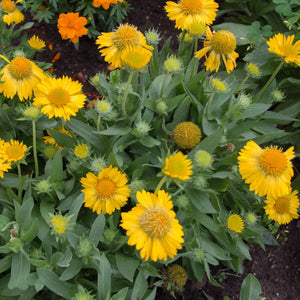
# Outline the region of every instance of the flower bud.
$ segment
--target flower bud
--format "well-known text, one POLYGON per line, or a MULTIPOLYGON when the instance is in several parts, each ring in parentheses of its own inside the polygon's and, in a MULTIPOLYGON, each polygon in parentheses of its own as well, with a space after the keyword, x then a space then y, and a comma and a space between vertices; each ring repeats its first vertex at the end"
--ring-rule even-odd
POLYGON ((159 101, 156 105, 157 112, 164 114, 168 113, 167 112, 167 108, 168 108, 165 102, 163 101, 159 101))
POLYGON ((35 106, 31 106, 24 110, 23 115, 24 113, 24 117, 28 120, 30 120, 34 121, 38 120, 41 116, 42 115, 39 108, 35 106))
POLYGON ((174 56, 172 56, 167 59, 166 59, 164 63, 164 68, 165 66, 166 71, 170 73, 177 72, 181 69, 182 65, 180 60, 174 56))
POLYGON ((151 127, 147 122, 141 121, 136 124, 136 129, 139 134, 139 135, 143 136, 148 134, 147 133, 151 130, 151 127))
POLYGON ((200 150, 196 152, 194 156, 194 160, 196 165, 202 168, 210 168, 213 160, 212 156, 206 151, 204 150, 200 150))
POLYGON ((160 36, 160 35, 155 29, 151 29, 146 32, 145 31, 145 35, 147 43, 153 46, 153 45, 157 45, 161 39, 160 36))
POLYGON ((253 78, 258 78, 262 76, 260 75, 262 75, 260 70, 258 66, 252 63, 250 63, 246 65, 246 70, 248 75, 253 78))
POLYGON ((52 188, 52 187, 51 183, 48 180, 44 179, 46 180, 42 180, 36 184, 35 185, 35 189, 37 190, 38 194, 44 193, 48 193, 51 192, 52 188))
POLYGON ((97 174, 103 169, 107 166, 107 164, 105 160, 106 159, 104 159, 100 157, 98 158, 93 159, 92 163, 91 161, 91 165, 90 167, 93 173, 97 174))
POLYGON ((192 252, 193 252, 194 257, 193 257, 196 262, 202 263, 205 258, 205 251, 203 249, 199 248, 194 248, 192 252))
POLYGON ((54 157, 57 151, 57 148, 55 146, 51 145, 47 146, 44 150, 44 153, 47 159, 48 158, 50 159, 54 157))
POLYGON ((176 197, 174 201, 174 204, 179 207, 177 208, 184 209, 188 207, 190 202, 187 196, 185 195, 181 195, 177 197, 176 197))

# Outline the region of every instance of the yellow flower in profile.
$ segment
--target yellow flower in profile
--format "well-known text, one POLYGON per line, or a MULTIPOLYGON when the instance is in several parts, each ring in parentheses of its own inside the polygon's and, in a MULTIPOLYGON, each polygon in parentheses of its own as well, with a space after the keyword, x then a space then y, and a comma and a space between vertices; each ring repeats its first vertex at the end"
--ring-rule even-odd
POLYGON ((125 65, 133 69, 138 70, 146 66, 149 62, 152 56, 152 53, 148 50, 142 47, 135 47, 128 45, 122 52, 121 57, 122 65, 125 65))
POLYGON ((127 202, 128 198, 130 194, 130 189, 128 188, 126 175, 122 173, 115 167, 110 166, 107 168, 105 168, 100 171, 97 176, 90 172, 86 174, 86 177, 81 178, 81 182, 84 189, 82 190, 85 194, 84 203, 85 207, 91 208, 93 212, 99 214, 102 212, 105 214, 111 214, 117 209, 119 209, 124 206, 127 202))
POLYGON ((96 7, 102 6, 105 10, 109 9, 110 5, 111 4, 115 4, 119 1, 117 0, 93 0, 93 6, 96 7))
POLYGON ((212 0, 182 0, 178 2, 180 3, 176 3, 172 1, 167 1, 165 8, 167 15, 170 20, 175 21, 175 27, 184 30, 189 30, 191 24, 200 23, 198 24, 208 25, 212 24, 216 17, 216 13, 219 6, 217 3, 212 0))
MULTIPOLYGON (((61 150, 65 148, 63 145, 57 143, 53 136, 51 134, 49 130, 47 130, 48 136, 44 136, 43 139, 45 144, 51 145, 55 146, 58 150, 61 150)), ((69 136, 72 137, 71 133, 64 128, 64 126, 61 127, 63 128, 57 129, 53 129, 53 130, 69 136)), ((53 150, 49 149, 51 152, 55 154, 53 150)))
POLYGON ((61 78, 44 77, 41 81, 41 83, 37 85, 35 92, 35 96, 33 100, 33 105, 37 107, 41 107, 41 112, 46 115, 50 118, 57 117, 61 117, 65 120, 69 120, 71 116, 75 116, 79 109, 83 107, 86 99, 86 97, 82 92, 82 84, 76 81, 73 81, 70 77, 64 76, 61 78))
POLYGON ((171 156, 165 159, 165 165, 162 171, 164 174, 172 178, 182 180, 180 181, 185 181, 189 179, 192 174, 192 161, 186 157, 188 156, 186 155, 185 155, 181 152, 177 152, 175 155, 171 155, 171 156))
POLYGON ((295 35, 285 36, 283 34, 279 33, 267 41, 267 45, 269 46, 268 50, 276 54, 284 59, 286 63, 296 63, 299 67, 300 65, 300 40, 297 41, 293 44, 294 39, 295 35))
POLYGON ((27 146, 21 142, 14 140, 11 139, 10 142, 7 142, 1 143, 0 148, 0 159, 1 159, 8 162, 16 162, 24 158, 25 157, 25 153, 27 149, 27 146))
POLYGON ((121 213, 121 222, 120 226, 126 230, 126 235, 129 236, 128 243, 131 246, 136 245, 136 249, 140 251, 140 255, 146 262, 149 258, 153 261, 162 260, 166 261, 168 257, 174 258, 177 253, 177 250, 182 248, 183 238, 184 233, 181 226, 176 218, 176 213, 172 210, 173 206, 170 195, 163 190, 159 190, 157 195, 143 190, 136 193, 138 204, 127 213, 121 213))
POLYGON ((76 43, 79 41, 79 37, 80 37, 87 34, 88 30, 88 29, 83 26, 87 24, 87 19, 84 17, 79 17, 79 12, 73 13, 74 12, 70 12, 66 14, 60 14, 59 17, 57 27, 61 35, 62 39, 71 39, 72 43, 76 43))
POLYGON ((210 51, 210 53, 206 60, 204 64, 207 70, 214 71, 218 72, 220 65, 222 59, 225 65, 227 73, 230 73, 236 66, 236 59, 239 55, 234 51, 236 48, 236 39, 234 35, 230 32, 226 30, 222 30, 215 32, 211 32, 210 28, 207 28, 206 34, 206 38, 204 42, 204 48, 196 52, 195 51, 195 56, 200 60, 204 56, 210 51))
MULTIPOLYGON (((24 20, 24 16, 20 10, 16 7, 15 2, 14 2, 10 0, 2 0, 1 5, 2 10, 8 14, 6 14, 3 17, 3 21, 8 25, 12 25, 10 24, 14 23, 18 24, 24 20)), ((21 1, 16 1, 19 2, 21 1)))
POLYGON ((44 41, 37 36, 35 35, 33 35, 28 41, 28 43, 32 49, 37 50, 42 50, 46 45, 44 41))
POLYGON ((294 147, 290 147, 287 151, 284 152, 276 146, 267 147, 263 149, 253 141, 248 141, 244 148, 240 152, 238 157, 239 171, 242 177, 247 184, 250 184, 250 190, 261 196, 269 195, 273 197, 277 197, 277 195, 288 194, 290 189, 290 185, 291 179, 294 173, 291 161, 294 157, 294 147))
POLYGON ((238 215, 236 214, 234 214, 230 216, 229 217, 227 220, 227 227, 231 230, 237 233, 241 233, 244 228, 244 222, 242 218, 238 215))
POLYGON ((225 82, 218 79, 212 79, 211 84, 212 87, 215 92, 220 93, 227 93, 228 91, 228 87, 226 83, 225 82))
POLYGON ((137 29, 135 26, 127 24, 122 24, 113 32, 103 32, 97 39, 95 43, 99 45, 98 48, 102 56, 105 56, 105 61, 111 64, 116 68, 123 66, 122 61, 123 53, 125 49, 129 49, 126 47, 129 46, 143 48, 149 51, 149 52, 153 50, 153 47, 147 44, 145 36, 139 31, 137 29))
POLYGON ((76 146, 74 150, 74 152, 75 156, 79 158, 83 158, 87 157, 89 150, 88 146, 86 144, 82 143, 82 144, 76 146))
POLYGON ((272 195, 267 195, 267 199, 265 201, 266 206, 264 208, 267 215, 270 220, 274 220, 280 224, 286 224, 290 223, 294 219, 300 218, 297 211, 299 206, 299 200, 297 196, 298 192, 297 190, 291 192, 291 189, 288 193, 280 195, 276 197, 270 196, 272 195))
POLYGON ((24 57, 16 57, 10 61, 0 54, 0 57, 7 61, 8 63, 0 72, 1 79, 0 88, 0 93, 3 93, 5 97, 13 99, 12 98, 17 94, 20 100, 23 101, 32 97, 32 94, 36 86, 45 75, 44 74, 43 70, 38 67, 35 63, 28 59, 24 57))
POLYGON ((7 162, 1 158, 0 159, 0 177, 3 178, 4 176, 4 172, 6 172, 11 168, 11 164, 8 162, 7 162))

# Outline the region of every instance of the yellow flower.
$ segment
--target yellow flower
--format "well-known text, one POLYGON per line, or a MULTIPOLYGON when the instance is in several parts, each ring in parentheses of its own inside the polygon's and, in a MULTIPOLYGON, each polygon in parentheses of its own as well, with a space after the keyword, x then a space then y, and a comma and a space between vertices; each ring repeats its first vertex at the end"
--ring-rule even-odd
POLYGON ((1 58, 5 59, 8 63, 0 72, 0 76, 2 75, 0 86, 0 93, 3 93, 5 97, 12 99, 17 93, 21 102, 26 99, 33 97, 31 96, 36 86, 45 75, 42 69, 41 69, 34 63, 28 59, 24 57, 17 57, 9 61, 4 56, 0 55, 1 58))
POLYGON ((192 174, 192 161, 186 157, 188 156, 186 155, 185 155, 181 152, 177 152, 176 154, 169 157, 165 159, 165 165, 162 171, 164 174, 172 178, 177 179, 184 181, 188 180, 192 174))
POLYGON ((267 45, 269 46, 268 50, 278 55, 284 59, 286 63, 291 63, 293 62, 300 66, 300 40, 299 40, 293 44, 293 41, 295 36, 294 35, 288 36, 287 37, 280 33, 278 33, 267 41, 267 45))
POLYGON ((121 59, 122 65, 125 65, 133 69, 138 70, 146 66, 149 62, 152 56, 152 53, 148 50, 142 47, 134 47, 129 45, 123 50, 121 55, 121 59))
POLYGON ((84 189, 82 190, 85 194, 84 203, 85 207, 91 208, 93 212, 99 214, 102 212, 105 214, 111 214, 117 209, 119 209, 124 206, 127 202, 130 192, 127 184, 126 186, 127 180, 126 175, 122 173, 115 167, 110 166, 107 168, 105 168, 98 173, 98 176, 95 176, 92 172, 87 173, 86 177, 81 178, 81 182, 84 189))
POLYGON ((106 11, 110 6, 110 4, 115 4, 119 1, 117 0, 93 0, 93 6, 96 7, 102 6, 106 11))
POLYGON ((76 146, 74 150, 74 154, 79 158, 83 158, 87 157, 89 150, 87 145, 83 143, 81 144, 76 146))
POLYGON ((4 172, 5 172, 9 171, 7 170, 11 168, 11 164, 10 163, 5 161, 4 159, 0 158, 0 177, 3 178, 4 176, 4 172))
POLYGON ((259 78, 261 76, 261 72, 258 66, 252 63, 250 63, 246 65, 246 69, 247 73, 250 77, 257 78, 259 78))
POLYGON ((244 148, 240 152, 238 157, 239 163, 239 170, 242 177, 246 183, 250 184, 250 190, 261 196, 269 195, 275 197, 280 194, 286 194, 289 192, 291 179, 294 173, 291 161, 294 157, 294 147, 291 147, 285 152, 275 146, 267 147, 263 149, 253 141, 248 141, 244 148))
POLYGON ((2 0, 1 5, 1 7, 6 13, 8 13, 3 16, 3 20, 6 24, 11 25, 12 23, 16 23, 17 24, 23 21, 24 20, 24 16, 20 10, 16 7, 15 2, 14 2, 10 0, 2 0))
POLYGON ((62 216, 60 211, 59 213, 54 215, 50 213, 50 217, 49 224, 52 229, 52 232, 58 236, 63 236, 70 228, 72 224, 71 225, 70 220, 71 216, 62 216))
POLYGON ((68 77, 64 76, 61 78, 57 78, 47 77, 43 78, 40 84, 38 84, 35 93, 35 97, 33 100, 33 105, 37 107, 41 107, 41 112, 45 114, 50 118, 57 117, 61 117, 65 120, 69 120, 71 115, 75 116, 78 110, 84 106, 85 100, 86 98, 81 89, 82 88, 82 84, 76 81, 74 81, 68 77))
POLYGON ((212 87, 214 90, 215 91, 219 93, 226 93, 228 92, 228 88, 225 82, 217 79, 212 79, 211 83, 212 87))
POLYGON ((193 149, 200 142, 201 136, 201 132, 199 127, 195 124, 191 122, 180 122, 175 128, 173 133, 174 135, 174 139, 176 144, 183 149, 193 149))
POLYGON ((45 42, 37 36, 35 35, 34 35, 28 40, 28 44, 31 45, 29 46, 35 50, 40 50, 44 48, 45 46, 45 42))
POLYGON ((292 221, 292 219, 296 219, 299 218, 299 214, 297 212, 299 205, 299 200, 297 196, 298 191, 296 190, 291 193, 291 189, 288 193, 279 195, 280 196, 275 197, 268 195, 265 201, 266 206, 264 208, 267 215, 270 220, 274 220, 280 224, 286 224, 292 221))
POLYGON ((165 9, 170 20, 175 21, 175 27, 184 30, 184 29, 189 30, 191 24, 200 23, 198 24, 208 25, 212 24, 216 17, 216 12, 219 6, 217 3, 212 0, 182 0, 177 3, 170 1, 166 2, 165 9))
POLYGON ((235 214, 232 214, 227 220, 227 227, 231 230, 238 233, 241 233, 244 228, 244 224, 243 220, 239 215, 235 214))
MULTIPOLYGON (((65 148, 63 145, 59 144, 58 144, 49 131, 50 130, 47 130, 48 136, 44 136, 43 139, 46 145, 47 144, 52 145, 56 147, 57 149, 61 150, 65 148)), ((53 129, 53 130, 69 136, 72 137, 71 133, 64 128, 64 126, 61 127, 63 128, 57 129, 53 129)), ((53 151, 49 150, 52 152, 55 152, 53 151)))
POLYGON ((122 67, 122 60, 121 62, 122 55, 127 46, 137 47, 140 48, 140 47, 150 51, 154 48, 151 46, 147 45, 145 36, 139 31, 137 29, 135 26, 127 24, 122 24, 115 30, 117 31, 107 33, 103 32, 97 39, 95 43, 99 45, 98 48, 103 57, 105 55, 105 61, 111 64, 116 68, 122 67))
POLYGON ((57 26, 61 35, 62 39, 71 39, 72 43, 77 43, 80 37, 87 34, 88 30, 88 29, 83 26, 87 24, 87 19, 84 17, 79 17, 79 12, 74 13, 70 12, 71 13, 64 14, 60 14, 59 17, 57 26))
POLYGON ((194 35, 201 35, 205 33, 207 29, 207 26, 205 24, 201 23, 191 23, 189 26, 188 30, 189 34, 194 35))
POLYGON ((137 192, 136 196, 138 203, 131 211, 121 214, 121 222, 120 226, 126 230, 126 235, 129 236, 128 243, 131 246, 136 245, 136 249, 140 251, 140 256, 147 261, 150 257, 153 262, 162 259, 166 261, 168 256, 172 258, 177 254, 177 249, 182 249, 183 237, 184 234, 181 226, 176 218, 176 214, 172 209, 174 204, 170 201, 171 197, 163 190, 159 190, 157 196, 154 194, 144 190, 137 192))
POLYGON ((196 57, 200 60, 204 56, 210 51, 210 53, 206 60, 204 64, 207 70, 214 71, 215 69, 217 73, 220 67, 221 57, 225 65, 226 70, 229 74, 236 66, 236 59, 239 55, 234 51, 236 48, 236 39, 234 35, 230 32, 226 30, 222 30, 215 32, 211 32, 209 27, 206 32, 206 38, 204 42, 204 48, 200 50, 195 53, 196 57))
POLYGON ((0 148, 0 159, 2 159, 8 162, 16 162, 24 158, 26 150, 27 150, 27 146, 22 143, 24 142, 21 142, 14 140, 11 139, 10 142, 7 142, 1 143, 0 148))

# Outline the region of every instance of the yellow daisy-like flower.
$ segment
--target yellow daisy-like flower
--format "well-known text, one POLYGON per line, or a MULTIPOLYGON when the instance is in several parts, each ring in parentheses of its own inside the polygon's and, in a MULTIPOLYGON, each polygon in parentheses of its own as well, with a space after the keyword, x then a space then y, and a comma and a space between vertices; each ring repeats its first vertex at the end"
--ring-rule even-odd
POLYGON ((128 243, 131 246, 136 245, 136 249, 140 251, 140 256, 147 261, 150 257, 152 261, 162 260, 166 261, 168 257, 174 258, 177 253, 177 250, 182 248, 183 238, 184 233, 181 226, 176 218, 176 213, 172 210, 173 206, 170 195, 163 190, 159 190, 157 196, 154 194, 144 190, 137 192, 136 196, 138 203, 131 211, 121 214, 121 222, 120 226, 126 230, 126 235, 129 236, 128 243))
POLYGON ((28 43, 32 49, 37 50, 42 50, 46 45, 44 41, 37 36, 35 35, 33 35, 28 41, 28 43))
POLYGON ((86 97, 82 92, 82 84, 76 81, 74 81, 68 77, 64 76, 58 79, 54 78, 48 77, 43 78, 40 84, 38 84, 35 92, 35 97, 33 100, 33 104, 37 107, 41 107, 41 112, 45 114, 50 118, 57 117, 61 117, 65 120, 69 120, 71 115, 75 116, 79 109, 83 107, 86 99, 86 97))
POLYGON ((232 214, 227 220, 227 227, 231 230, 237 233, 241 233, 244 228, 244 222, 242 218, 238 215, 236 214, 232 214))
POLYGON ((10 140, 10 142, 5 142, 0 145, 0 159, 1 159, 8 162, 16 162, 24 158, 26 150, 27 150, 27 146, 22 143, 24 142, 20 142, 15 140, 10 140))
POLYGON ((84 144, 77 145, 74 150, 74 152, 75 156, 79 158, 83 158, 87 157, 89 150, 88 146, 87 145, 83 143, 84 144))
POLYGON ((1 158, 0 159, 0 177, 3 178, 4 176, 4 172, 6 172, 11 168, 11 164, 8 162, 7 162, 1 158))
POLYGON ((206 25, 212 24, 216 17, 216 13, 219 6, 217 3, 212 0, 182 0, 177 3, 170 1, 166 2, 166 6, 164 7, 170 20, 175 21, 175 27, 184 30, 184 29, 189 30, 191 25, 196 23, 206 25))
POLYGON ((186 157, 188 156, 186 155, 185 155, 181 152, 177 152, 175 155, 171 155, 171 156, 165 159, 165 165, 162 171, 164 174, 172 178, 182 180, 180 181, 185 181, 189 179, 192 174, 192 161, 186 157))
POLYGON ((267 215, 269 219, 278 222, 280 225, 290 223, 294 219, 300 218, 297 212, 299 205, 299 200, 297 196, 298 192, 297 190, 293 191, 293 192, 289 191, 288 193, 275 197, 268 195, 265 201, 266 206, 264 208, 267 215))
POLYGON ((145 36, 139 31, 137 29, 135 26, 127 24, 122 24, 115 30, 117 31, 107 33, 103 32, 97 39, 95 43, 99 45, 98 48, 103 57, 105 55, 105 61, 111 64, 116 68, 122 67, 122 55, 127 46, 138 47, 144 48, 149 51, 153 51, 153 47, 148 45, 147 44, 145 36))
POLYGON ((230 32, 226 30, 222 30, 215 32, 211 32, 210 28, 207 28, 206 34, 206 38, 204 42, 204 48, 196 52, 195 51, 195 56, 200 60, 204 56, 210 51, 210 53, 206 60, 204 64, 207 70, 214 71, 218 72, 222 58, 226 68, 226 70, 229 74, 236 66, 236 59, 239 55, 234 51, 236 48, 236 39, 234 35, 230 32))
POLYGON ((0 54, 0 57, 7 61, 8 63, 0 72, 1 79, 0 88, 0 93, 3 93, 5 97, 12 99, 16 94, 18 94, 20 101, 31 98, 34 90, 36 86, 45 75, 42 69, 41 69, 34 63, 28 59, 24 57, 16 57, 10 61, 6 58, 0 54))
POLYGON ((297 41, 293 44, 294 39, 295 35, 287 36, 282 35, 284 34, 278 33, 267 41, 267 45, 269 46, 268 50, 278 55, 284 59, 286 63, 296 63, 299 67, 300 65, 300 40, 297 41))
POLYGON ((115 4, 119 1, 117 0, 93 0, 93 6, 96 7, 102 6, 105 10, 109 9, 110 5, 111 4, 115 4))
POLYGON ((88 29, 83 26, 87 24, 87 19, 84 17, 79 17, 79 12, 74 13, 72 12, 68 12, 70 13, 63 14, 63 13, 59 15, 57 26, 61 35, 62 39, 70 39, 73 43, 77 43, 79 41, 79 37, 80 37, 87 34, 88 30, 88 29))
POLYGON ((276 146, 267 147, 263 149, 253 141, 248 141, 244 148, 240 152, 238 157, 240 174, 246 183, 250 184, 250 190, 261 196, 269 195, 275 197, 281 194, 288 194, 290 187, 290 182, 294 173, 291 161, 294 157, 294 147, 290 147, 287 151, 284 152, 276 146))
POLYGON ((1 5, 1 7, 7 14, 3 16, 3 21, 8 25, 12 25, 10 24, 14 23, 18 24, 24 20, 24 16, 20 10, 16 7, 15 2, 14 2, 10 0, 2 0, 1 5))
POLYGON ((130 189, 128 188, 126 175, 122 173, 115 167, 110 166, 107 168, 105 168, 100 171, 97 176, 90 172, 83 178, 81 178, 81 182, 84 189, 82 190, 85 194, 84 203, 85 207, 91 208, 93 212, 99 214, 102 212, 105 214, 111 214, 117 209, 119 209, 124 206, 127 202, 128 198, 130 194, 130 189))
MULTIPOLYGON (((47 130, 48 136, 44 136, 43 139, 45 144, 53 145, 54 146, 58 149, 61 150, 65 148, 63 145, 57 143, 56 141, 51 134, 49 130, 47 130)), ((63 128, 57 129, 53 129, 53 130, 69 136, 72 137, 71 133, 64 128, 64 126, 61 127, 63 128)))
POLYGON ((122 52, 121 57, 122 65, 125 65, 133 69, 138 70, 146 66, 149 62, 152 56, 152 53, 148 50, 142 47, 125 46, 127 47, 122 52))

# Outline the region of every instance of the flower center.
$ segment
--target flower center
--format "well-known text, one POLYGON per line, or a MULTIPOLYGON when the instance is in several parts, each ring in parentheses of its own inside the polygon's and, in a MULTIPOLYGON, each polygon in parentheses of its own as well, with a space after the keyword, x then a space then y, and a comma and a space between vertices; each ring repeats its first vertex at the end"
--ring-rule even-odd
POLYGON ((298 51, 296 47, 293 46, 295 45, 285 45, 284 50, 285 55, 291 57, 297 57, 298 55, 298 51))
POLYGON ((23 157, 24 153, 23 154, 23 149, 17 145, 13 145, 9 147, 6 152, 9 159, 18 160, 22 157, 23 157))
POLYGON ((271 148, 269 149, 265 149, 259 160, 260 167, 269 175, 277 176, 283 173, 287 166, 287 161, 285 155, 279 150, 275 148, 271 148))
POLYGON ((202 7, 202 0, 181 0, 180 4, 183 10, 188 14, 195 13, 199 12, 202 7))
POLYGON ((20 57, 15 57, 10 63, 8 67, 10 74, 16 79, 24 79, 30 76, 32 72, 32 66, 30 60, 26 59, 28 58, 20 57))
POLYGON ((277 213, 282 214, 287 213, 289 212, 290 202, 289 204, 289 199, 285 197, 281 197, 277 199, 276 198, 275 204, 275 208, 277 213))
POLYGON ((54 88, 49 94, 49 100, 51 103, 60 106, 58 105, 63 105, 69 102, 70 98, 69 94, 62 88, 54 88))
POLYGON ((226 30, 221 30, 219 31, 214 33, 212 37, 210 42, 213 49, 217 54, 229 54, 236 49, 236 40, 234 35, 230 32, 226 30))
POLYGON ((98 180, 98 181, 96 185, 96 190, 99 197, 107 198, 113 195, 115 191, 116 186, 114 182, 113 183, 110 179, 105 178, 98 180))
POLYGON ((180 160, 179 160, 177 161, 176 161, 171 164, 170 164, 169 168, 170 174, 177 175, 177 176, 182 175, 185 173, 186 167, 184 161, 180 160))
POLYGON ((159 207, 151 207, 153 208, 148 208, 141 216, 139 221, 141 227, 150 237, 155 238, 161 238, 165 236, 171 229, 172 225, 172 221, 168 214, 167 210, 165 208, 159 207))
POLYGON ((4 11, 8 13, 11 13, 15 11, 16 7, 14 3, 12 1, 8 0, 3 0, 1 3, 1 5, 4 11))
POLYGON ((140 42, 140 35, 138 30, 133 26, 131 26, 127 24, 123 25, 120 25, 118 29, 114 32, 113 37, 112 36, 113 43, 119 50, 123 50, 126 46, 127 45, 137 46, 140 42))

